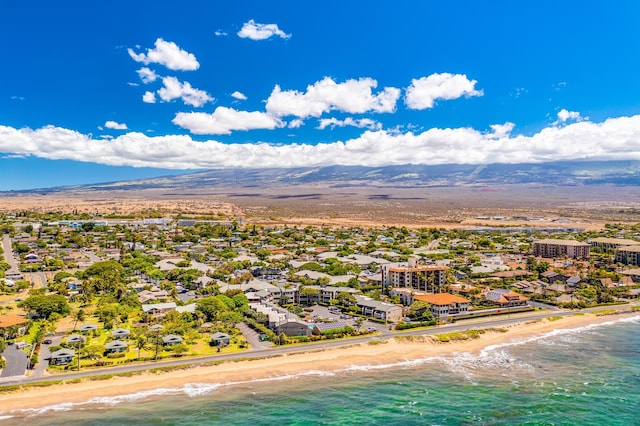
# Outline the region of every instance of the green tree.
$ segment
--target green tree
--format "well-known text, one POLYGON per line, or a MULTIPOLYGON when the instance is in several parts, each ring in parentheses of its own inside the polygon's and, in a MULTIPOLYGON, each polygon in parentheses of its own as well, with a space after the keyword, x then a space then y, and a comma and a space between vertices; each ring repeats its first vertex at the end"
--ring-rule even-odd
POLYGON ((65 297, 60 295, 50 295, 39 294, 35 295, 32 295, 28 297, 19 304, 25 311, 43 318, 48 319, 52 314, 67 315, 70 311, 69 305, 65 297))

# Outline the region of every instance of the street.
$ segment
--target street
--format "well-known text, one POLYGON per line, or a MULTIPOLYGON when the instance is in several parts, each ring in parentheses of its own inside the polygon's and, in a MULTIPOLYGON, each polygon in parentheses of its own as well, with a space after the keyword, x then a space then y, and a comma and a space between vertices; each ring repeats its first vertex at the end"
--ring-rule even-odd
MULTIPOLYGON (((298 346, 288 346, 254 350, 228 354, 224 354, 188 359, 179 359, 134 365, 130 365, 71 373, 59 374, 47 377, 8 377, 0 379, 0 385, 34 383, 55 380, 68 380, 78 378, 111 374, 121 374, 147 370, 157 368, 196 365, 211 362, 241 359, 265 357, 277 355, 298 353, 350 345, 397 336, 413 336, 430 335, 462 331, 477 328, 503 327, 514 324, 554 316, 570 316, 580 312, 596 312, 602 310, 602 307, 586 309, 581 311, 557 311, 553 312, 545 311, 528 312, 520 314, 514 314, 507 317, 491 317, 465 321, 461 323, 446 324, 428 329, 403 331, 399 332, 390 331, 387 327, 377 327, 382 333, 347 339, 332 340, 298 346)), ((628 309, 630 305, 618 305, 616 309, 628 309)))

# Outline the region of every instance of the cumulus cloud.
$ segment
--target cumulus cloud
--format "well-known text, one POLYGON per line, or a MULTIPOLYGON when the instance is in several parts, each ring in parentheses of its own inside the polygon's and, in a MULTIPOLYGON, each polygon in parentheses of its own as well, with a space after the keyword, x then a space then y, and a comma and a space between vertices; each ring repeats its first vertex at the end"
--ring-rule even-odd
POLYGON ((483 95, 483 90, 475 90, 476 80, 469 80, 465 74, 438 73, 418 79, 413 79, 410 86, 406 89, 405 104, 411 109, 416 109, 420 110, 425 109, 432 108, 436 100, 440 99, 445 100, 451 100, 459 98, 463 96, 470 97, 483 95))
POLYGON ((374 95, 373 91, 377 86, 377 81, 371 78, 351 79, 342 83, 338 83, 326 76, 324 79, 308 86, 305 92, 294 90, 283 90, 277 84, 268 99, 266 105, 266 111, 278 117, 287 116, 295 116, 300 118, 313 117, 318 117, 327 112, 335 110, 353 114, 358 113, 373 112, 382 113, 395 111, 397 101, 400 95, 400 90, 392 87, 387 87, 374 95))
POLYGON ((142 100, 146 103, 154 103, 156 102, 156 98, 155 93, 150 91, 146 91, 143 95, 142 100))
POLYGON ((238 100, 247 100, 247 97, 242 93, 238 91, 235 91, 230 95, 234 98, 238 100))
POLYGON ((500 138, 508 136, 511 132, 515 126, 515 124, 510 122, 507 122, 503 124, 496 124, 490 125, 492 132, 491 136, 495 138, 500 138))
POLYGON ((149 136, 139 132, 130 132, 109 140, 96 139, 73 130, 50 126, 34 130, 27 128, 17 129, 7 126, 0 126, 0 152, 10 155, 33 156, 50 159, 64 159, 118 166, 153 167, 176 169, 201 169, 225 167, 294 167, 330 165, 334 164, 376 166, 399 164, 446 164, 533 163, 568 160, 640 160, 640 115, 626 117, 612 118, 600 123, 585 121, 569 124, 562 127, 550 126, 531 136, 513 135, 496 138, 494 133, 488 133, 469 128, 431 129, 415 134, 411 132, 395 134, 384 131, 366 131, 358 137, 350 140, 313 144, 296 143, 287 145, 262 143, 227 144, 214 140, 199 142, 186 135, 149 136))
POLYGON ((304 120, 300 119, 292 119, 287 126, 289 128, 299 128, 304 124, 304 120))
POLYGON ((321 119, 317 128, 321 130, 327 127, 331 127, 332 129, 336 127, 343 127, 350 126, 360 128, 365 128, 371 130, 378 130, 382 128, 382 124, 381 123, 368 118, 356 119, 348 117, 343 120, 336 119, 335 117, 325 119, 321 119))
POLYGON ((147 65, 151 63, 158 63, 172 70, 184 70, 182 71, 197 70, 199 67, 199 63, 194 55, 178 47, 176 43, 166 41, 159 37, 155 43, 155 49, 147 49, 147 53, 136 53, 131 47, 127 50, 132 59, 143 64, 147 65))
POLYGON ((580 121, 581 120, 581 116, 579 112, 573 111, 569 111, 566 109, 562 109, 557 113, 558 121, 564 123, 570 120, 580 121))
POLYGON ((252 40, 263 40, 268 39, 273 36, 277 36, 286 39, 290 38, 292 34, 287 34, 279 28, 277 24, 263 24, 257 23, 252 19, 245 23, 237 35, 242 38, 248 38, 252 40))
POLYGON ((143 83, 147 84, 155 81, 158 77, 156 73, 152 70, 147 67, 143 67, 136 71, 139 77, 143 83))
POLYGON ((180 98, 185 104, 196 107, 200 107, 206 103, 214 100, 207 92, 199 89, 193 88, 189 82, 182 83, 175 77, 170 76, 162 78, 163 87, 157 91, 157 92, 161 100, 167 102, 180 98))
POLYGON ((232 131, 240 130, 267 129, 272 129, 283 126, 282 122, 263 112, 255 111, 251 112, 245 111, 239 111, 234 109, 220 106, 216 108, 212 114, 197 112, 179 112, 172 121, 176 125, 189 130, 193 134, 211 134, 215 135, 224 134, 231 134, 232 131))
POLYGON ((122 130, 127 130, 128 128, 126 124, 124 123, 117 123, 119 122, 108 120, 110 121, 106 121, 104 127, 109 129, 122 130))

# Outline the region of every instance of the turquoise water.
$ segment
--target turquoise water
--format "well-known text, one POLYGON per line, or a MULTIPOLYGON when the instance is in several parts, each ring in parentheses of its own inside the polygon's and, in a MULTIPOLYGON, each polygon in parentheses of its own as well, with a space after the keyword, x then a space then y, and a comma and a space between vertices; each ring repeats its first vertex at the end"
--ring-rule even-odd
POLYGON ((192 385, 182 389, 157 390, 154 395, 130 395, 73 406, 60 406, 37 412, 1 413, 15 417, 5 419, 0 424, 64 425, 198 425, 219 424, 242 425, 514 425, 640 425, 640 318, 621 320, 613 317, 609 324, 570 330, 560 330, 521 343, 489 346, 478 355, 460 354, 445 358, 432 358, 381 367, 356 366, 333 373, 310 370, 306 375, 230 385, 192 385))

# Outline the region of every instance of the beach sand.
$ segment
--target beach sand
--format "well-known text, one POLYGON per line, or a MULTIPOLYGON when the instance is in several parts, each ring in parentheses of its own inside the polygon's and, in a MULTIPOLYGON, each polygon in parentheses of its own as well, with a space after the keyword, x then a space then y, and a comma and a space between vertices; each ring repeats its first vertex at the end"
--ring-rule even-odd
MULTIPOLYGON (((87 380, 79 383, 61 384, 0 393, 0 413, 7 414, 13 410, 34 409, 65 403, 83 403, 93 398, 129 395, 161 388, 181 388, 188 384, 227 384, 286 376, 294 376, 313 371, 342 371, 354 366, 392 365, 399 362, 430 357, 446 357, 461 353, 477 354, 490 345, 519 342, 540 336, 553 330, 564 329, 574 329, 589 325, 619 320, 627 316, 637 316, 637 312, 617 315, 597 316, 593 314, 581 314, 555 319, 549 318, 521 323, 507 327, 506 332, 488 331, 475 339, 442 343, 433 341, 430 337, 406 338, 393 338, 378 344, 350 344, 345 341, 345 347, 317 350, 312 349, 308 352, 260 359, 225 362, 217 365, 192 367, 163 373, 142 373, 132 376, 93 381, 87 380)), ((476 329, 483 329, 480 323, 476 329)))

